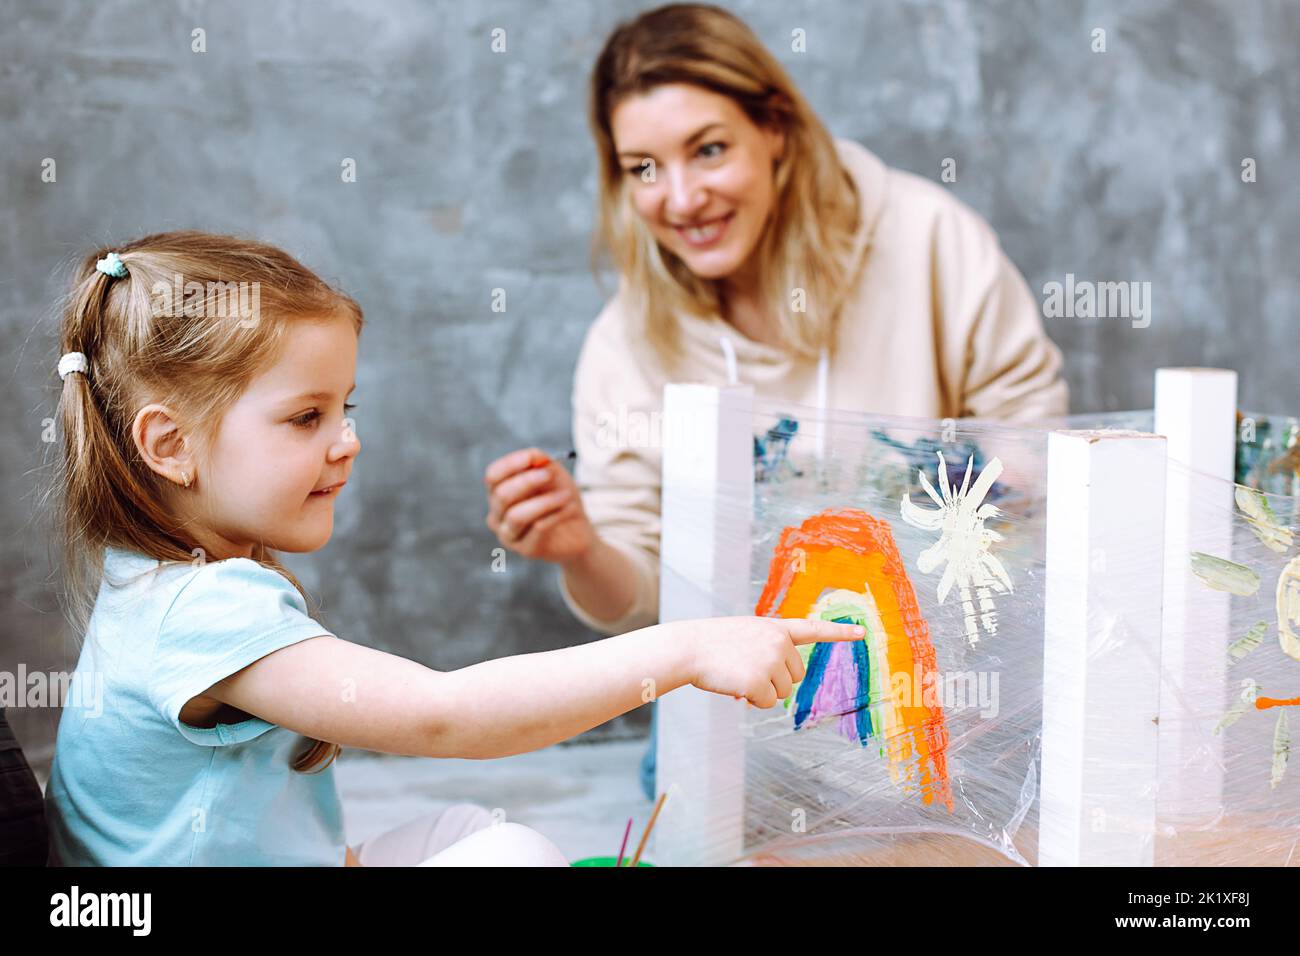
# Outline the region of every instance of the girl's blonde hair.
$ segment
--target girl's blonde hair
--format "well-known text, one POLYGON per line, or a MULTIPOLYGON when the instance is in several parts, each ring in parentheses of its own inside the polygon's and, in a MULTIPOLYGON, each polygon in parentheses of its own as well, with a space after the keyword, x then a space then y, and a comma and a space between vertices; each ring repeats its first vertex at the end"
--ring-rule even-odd
POLYGON ((857 188, 839 160, 834 141, 776 59, 739 18, 713 5, 674 4, 654 9, 613 30, 598 58, 591 77, 588 110, 598 155, 600 194, 594 257, 598 260, 603 247, 611 253, 634 313, 644 322, 642 332, 670 364, 680 353, 679 313, 707 316, 721 312, 719 282, 696 277, 679 257, 661 247, 632 206, 627 175, 618 157, 611 129, 611 113, 625 97, 646 93, 662 84, 691 84, 732 98, 754 124, 784 131, 784 153, 774 166, 775 205, 756 251, 765 301, 784 347, 799 355, 813 357, 832 344, 836 317, 848 294, 859 208, 857 188), (806 312, 794 309, 795 289, 804 290, 806 312))
MULTIPOLYGON (((284 251, 259 242, 193 231, 152 234, 114 248, 128 274, 117 279, 95 269, 108 250, 95 250, 79 262, 60 325, 60 353, 82 352, 89 361, 87 374, 69 374, 62 383, 59 417, 64 453, 55 477, 67 584, 65 596, 69 618, 78 633, 84 633, 91 615, 107 545, 135 551, 164 562, 191 563, 202 553, 187 531, 168 513, 162 492, 167 481, 151 470, 138 453, 131 431, 136 412, 151 401, 165 404, 176 414, 199 455, 209 448, 222 418, 253 377, 277 359, 288 323, 346 315, 360 332, 364 318, 355 300, 331 287, 284 251)), ((298 771, 324 769, 340 751, 337 745, 315 740, 292 764, 298 771)), ((261 542, 252 558, 286 577, 312 605, 300 583, 261 542)))

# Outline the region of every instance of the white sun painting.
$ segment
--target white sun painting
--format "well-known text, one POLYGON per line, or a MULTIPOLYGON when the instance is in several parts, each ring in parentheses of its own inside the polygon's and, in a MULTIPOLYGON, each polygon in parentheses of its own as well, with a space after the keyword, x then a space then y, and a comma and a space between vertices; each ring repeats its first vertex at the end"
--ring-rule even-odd
POLYGON ((918 507, 905 492, 901 502, 901 516, 906 523, 927 531, 940 532, 940 538, 917 557, 917 568, 924 574, 932 574, 941 564, 946 565, 936 591, 941 605, 956 584, 962 602, 966 637, 971 646, 978 642, 980 626, 990 637, 997 632, 997 617, 992 595, 1012 592, 1011 580, 1001 562, 990 553, 990 546, 1004 537, 999 533, 984 527, 985 521, 1002 514, 995 505, 981 503, 1004 467, 996 456, 987 462, 972 486, 973 454, 969 459, 961 488, 956 490, 949 484, 943 452, 938 452, 939 464, 937 475, 941 494, 937 492, 923 471, 918 472, 922 488, 938 506, 937 510, 918 507))

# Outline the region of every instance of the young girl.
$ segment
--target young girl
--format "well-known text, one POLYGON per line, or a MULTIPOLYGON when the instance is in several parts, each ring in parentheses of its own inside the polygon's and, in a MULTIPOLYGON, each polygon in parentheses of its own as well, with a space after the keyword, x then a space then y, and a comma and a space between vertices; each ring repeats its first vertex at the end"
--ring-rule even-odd
POLYGON ((336 637, 309 616, 305 595, 272 551, 309 552, 324 547, 332 532, 334 502, 349 479, 360 448, 349 414, 362 316, 358 305, 278 249, 259 243, 192 232, 158 234, 88 256, 78 270, 61 326, 61 422, 65 454, 60 486, 73 621, 87 635, 64 709, 46 798, 54 864, 375 865, 498 863, 565 865, 564 857, 545 837, 514 823, 493 823, 484 809, 461 804, 352 848, 346 847, 331 762, 344 745, 397 754, 484 759, 535 750, 573 736, 640 705, 647 679, 657 695, 687 684, 772 707, 805 673, 796 644, 861 638, 860 628, 826 623, 743 617, 671 623, 580 646, 489 661, 446 673, 336 637))

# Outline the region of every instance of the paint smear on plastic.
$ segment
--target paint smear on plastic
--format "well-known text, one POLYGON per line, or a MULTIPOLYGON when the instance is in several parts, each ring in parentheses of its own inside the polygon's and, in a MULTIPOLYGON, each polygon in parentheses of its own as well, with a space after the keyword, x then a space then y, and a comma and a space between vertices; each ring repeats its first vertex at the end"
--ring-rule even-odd
POLYGON ((1191 570, 1207 586, 1214 590, 1225 591, 1239 596, 1248 597, 1254 594, 1260 586, 1260 577, 1255 571, 1243 565, 1201 552, 1191 552, 1191 570))

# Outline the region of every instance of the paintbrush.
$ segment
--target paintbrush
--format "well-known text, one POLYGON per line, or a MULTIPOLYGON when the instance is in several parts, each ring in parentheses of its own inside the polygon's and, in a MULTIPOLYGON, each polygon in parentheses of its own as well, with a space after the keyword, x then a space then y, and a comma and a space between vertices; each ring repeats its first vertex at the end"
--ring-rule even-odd
POLYGON ((635 855, 629 865, 635 868, 638 864, 653 827, 661 810, 667 795, 667 790, 658 797, 654 810, 640 841, 635 855))
POLYGON ((633 818, 629 817, 616 862, 615 867, 621 867, 622 863, 633 818))

